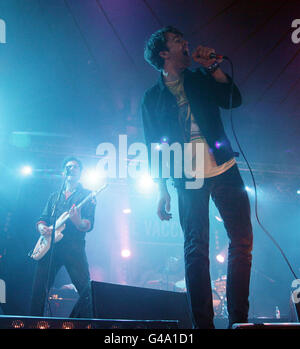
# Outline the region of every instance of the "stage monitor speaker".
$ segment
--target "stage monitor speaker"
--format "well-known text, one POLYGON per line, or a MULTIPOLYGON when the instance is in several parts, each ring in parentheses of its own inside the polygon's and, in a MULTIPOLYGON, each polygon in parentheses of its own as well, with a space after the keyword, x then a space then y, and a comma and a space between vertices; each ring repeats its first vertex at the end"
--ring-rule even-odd
POLYGON ((178 320, 178 328, 185 329, 191 329, 192 325, 189 314, 187 298, 186 293, 180 292, 175 292, 146 288, 100 282, 92 281, 92 291, 94 318, 99 319, 112 319, 145 320, 178 320))

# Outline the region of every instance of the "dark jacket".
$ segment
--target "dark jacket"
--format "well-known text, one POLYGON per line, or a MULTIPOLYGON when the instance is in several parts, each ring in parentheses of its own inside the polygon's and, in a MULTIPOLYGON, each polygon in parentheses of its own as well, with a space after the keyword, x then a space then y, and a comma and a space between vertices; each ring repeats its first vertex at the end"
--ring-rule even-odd
MULTIPOLYGON (((208 73, 203 68, 195 71, 184 70, 184 87, 185 93, 190 105, 193 115, 215 158, 218 166, 234 157, 234 153, 224 130, 219 107, 226 109, 230 108, 231 79, 228 75, 229 83, 219 83, 208 73)), ((178 106, 175 98, 164 83, 162 74, 157 83, 145 92, 142 103, 142 114, 144 130, 144 134, 149 156, 151 143, 161 143, 165 136, 169 144, 177 142, 181 144, 189 142, 190 132, 190 120, 183 126, 178 117, 178 106)), ((241 105, 241 95, 235 84, 233 86, 232 107, 237 107, 241 105)))
MULTIPOLYGON (((85 198, 89 195, 91 191, 84 189, 79 183, 76 190, 76 191, 71 194, 66 201, 64 194, 62 196, 60 200, 57 204, 57 220, 59 216, 65 212, 70 210, 73 204, 77 205, 85 198)), ((51 216, 54 205, 58 197, 59 192, 53 192, 50 196, 42 213, 39 219, 39 222, 44 222, 49 226, 53 224, 51 216)), ((85 233, 77 229, 69 218, 66 222, 66 227, 63 232, 64 240, 69 240, 81 241, 85 239, 85 233)), ((94 224, 95 206, 95 198, 85 203, 81 208, 81 215, 82 219, 88 219, 91 224, 89 231, 93 229, 94 224)))

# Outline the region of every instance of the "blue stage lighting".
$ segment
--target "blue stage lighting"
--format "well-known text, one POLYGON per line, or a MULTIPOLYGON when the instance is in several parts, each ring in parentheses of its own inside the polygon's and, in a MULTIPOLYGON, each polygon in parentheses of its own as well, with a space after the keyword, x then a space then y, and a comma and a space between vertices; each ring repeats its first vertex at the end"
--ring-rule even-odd
POLYGON ((129 258, 131 255, 131 251, 130 250, 125 248, 126 249, 122 249, 121 254, 122 257, 125 258, 129 258))
POLYGON ((155 184, 151 176, 147 174, 143 175, 138 179, 138 185, 139 191, 143 192, 144 193, 148 192, 152 192, 154 188, 155 184))
POLYGON ((81 182, 84 187, 90 190, 96 190, 106 183, 106 177, 105 173, 102 173, 98 170, 94 169, 90 168, 92 169, 87 169, 83 171, 81 178, 81 182))
POLYGON ((32 167, 28 165, 24 166, 23 166, 20 171, 23 176, 28 176, 32 175, 33 171, 32 167))

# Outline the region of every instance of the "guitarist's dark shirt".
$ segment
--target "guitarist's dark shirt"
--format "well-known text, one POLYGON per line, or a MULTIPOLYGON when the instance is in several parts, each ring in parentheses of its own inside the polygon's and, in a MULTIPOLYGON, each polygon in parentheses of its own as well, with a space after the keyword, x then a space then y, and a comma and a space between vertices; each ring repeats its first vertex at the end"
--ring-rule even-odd
MULTIPOLYGON (((73 204, 77 205, 89 195, 92 192, 83 188, 81 184, 78 184, 76 190, 66 199, 63 193, 60 200, 57 204, 57 216, 56 214, 57 219, 65 212, 70 210, 73 204)), ((69 218, 66 222, 66 226, 62 233, 64 236, 63 240, 84 241, 86 232, 83 232, 77 229, 75 225, 74 225, 69 218)), ((50 196, 40 218, 38 223, 44 222, 49 226, 53 224, 51 217, 53 208, 60 192, 53 192, 50 196)), ((96 203, 95 198, 85 203, 81 208, 81 218, 89 220, 91 225, 89 231, 93 230, 94 223, 94 219, 96 203)))

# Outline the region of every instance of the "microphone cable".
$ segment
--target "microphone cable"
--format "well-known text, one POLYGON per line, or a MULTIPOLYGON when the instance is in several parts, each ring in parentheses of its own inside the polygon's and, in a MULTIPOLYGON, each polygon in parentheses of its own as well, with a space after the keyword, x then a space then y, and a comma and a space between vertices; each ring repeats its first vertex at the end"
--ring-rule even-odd
POLYGON ((222 58, 225 58, 229 62, 231 69, 231 76, 232 82, 231 80, 230 98, 229 105, 230 117, 231 127, 235 140, 242 155, 245 161, 250 172, 251 177, 253 182, 255 195, 255 213, 256 219, 259 225, 262 229, 275 245, 279 250, 281 254, 286 262, 289 268, 295 279, 299 279, 298 278, 284 252, 277 241, 274 238, 267 230, 263 225, 260 220, 258 214, 258 199, 256 182, 250 165, 246 157, 238 140, 238 138, 235 131, 233 120, 233 106, 232 108, 233 100, 234 78, 234 73, 233 64, 229 57, 225 56, 222 58))

